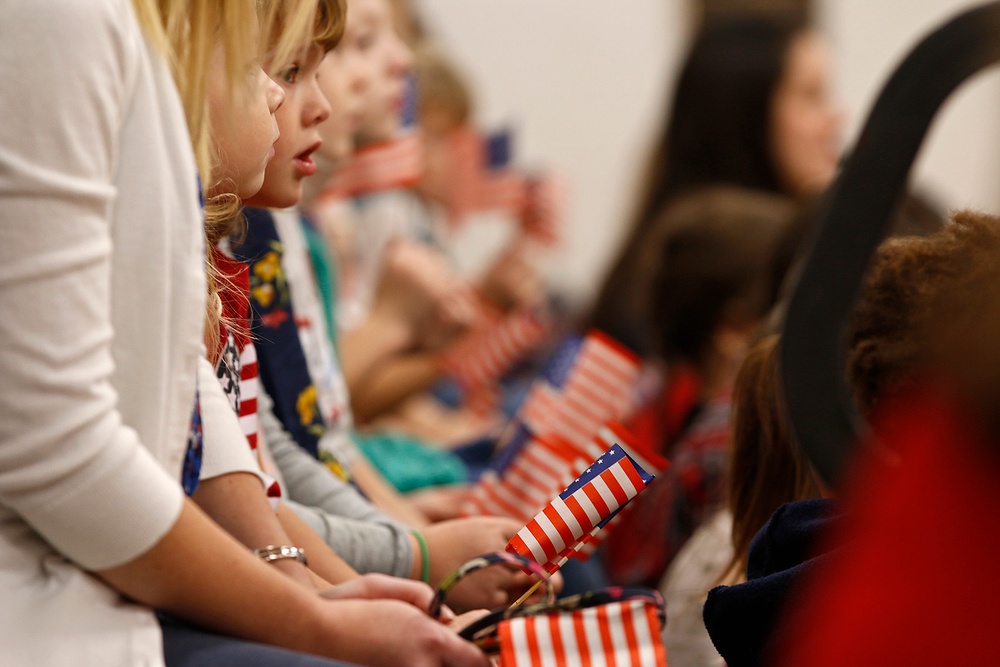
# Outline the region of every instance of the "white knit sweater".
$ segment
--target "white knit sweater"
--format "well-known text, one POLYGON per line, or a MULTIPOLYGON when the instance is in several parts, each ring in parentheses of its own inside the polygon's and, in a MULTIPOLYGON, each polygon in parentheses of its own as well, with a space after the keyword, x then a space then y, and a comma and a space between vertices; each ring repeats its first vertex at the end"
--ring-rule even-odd
POLYGON ((127 0, 13 0, 0 4, 0 348, 0 645, 5 665, 154 665, 163 663, 159 628, 150 610, 129 604, 83 569, 105 568, 126 562, 150 548, 170 529, 180 510, 183 496, 178 483, 191 415, 204 309, 201 227, 194 164, 181 107, 165 64, 147 47, 127 0))

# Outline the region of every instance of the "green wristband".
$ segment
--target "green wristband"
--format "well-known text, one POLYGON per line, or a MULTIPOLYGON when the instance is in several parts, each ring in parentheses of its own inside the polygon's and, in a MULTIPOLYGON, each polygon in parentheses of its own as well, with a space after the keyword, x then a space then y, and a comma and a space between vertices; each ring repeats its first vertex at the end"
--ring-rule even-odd
POLYGON ((427 543, 423 535, 418 530, 412 530, 410 531, 418 543, 422 560, 421 579, 424 583, 430 583, 430 572, 429 551, 427 543))

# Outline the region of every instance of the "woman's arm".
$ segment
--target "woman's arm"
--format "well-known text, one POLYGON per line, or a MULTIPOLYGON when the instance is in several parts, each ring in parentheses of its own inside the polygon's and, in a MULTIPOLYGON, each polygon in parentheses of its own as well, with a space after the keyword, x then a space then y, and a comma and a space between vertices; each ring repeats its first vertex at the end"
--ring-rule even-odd
MULTIPOLYGON (((249 550, 275 545, 303 546, 292 540, 271 508, 258 477, 245 473, 232 473, 201 481, 192 498, 195 502, 208 516, 249 550)), ((293 559, 283 559, 271 563, 278 569, 309 589, 316 590, 315 582, 306 566, 293 559)))
POLYGON ((125 564, 99 571, 98 575, 131 598, 219 633, 368 665, 460 666, 487 667, 491 663, 484 655, 445 626, 430 619, 425 612, 432 594, 428 587, 398 580, 386 580, 375 575, 355 580, 339 593, 331 589, 337 599, 325 600, 296 585, 248 553, 240 544, 217 528, 192 502, 186 501, 177 522, 153 548, 125 564))

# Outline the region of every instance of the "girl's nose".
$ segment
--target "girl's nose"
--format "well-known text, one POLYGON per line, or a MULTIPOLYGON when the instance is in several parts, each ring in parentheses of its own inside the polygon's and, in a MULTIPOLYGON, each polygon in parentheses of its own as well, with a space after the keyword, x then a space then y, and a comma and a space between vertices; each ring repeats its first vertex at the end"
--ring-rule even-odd
POLYGON ((285 97, 284 89, 269 77, 268 76, 266 94, 268 106, 270 113, 274 114, 279 107, 283 104, 285 97))
POLYGON ((306 107, 307 121, 312 121, 308 124, 319 124, 326 120, 329 116, 332 110, 331 104, 322 91, 318 83, 314 79, 311 89, 311 103, 306 107))

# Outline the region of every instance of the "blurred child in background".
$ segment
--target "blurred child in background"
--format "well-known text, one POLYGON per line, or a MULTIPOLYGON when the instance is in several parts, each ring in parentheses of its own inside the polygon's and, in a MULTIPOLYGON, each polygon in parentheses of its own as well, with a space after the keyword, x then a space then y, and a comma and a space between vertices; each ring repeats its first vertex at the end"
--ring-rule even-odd
POLYGON ((725 14, 709 17, 696 36, 682 65, 669 113, 647 169, 642 193, 624 242, 606 277, 587 319, 588 327, 598 327, 645 356, 654 348, 643 305, 649 300, 649 273, 639 260, 659 211, 674 198, 690 190, 711 185, 734 185, 797 198, 808 197, 822 191, 832 180, 839 158, 839 113, 830 101, 830 76, 828 58, 822 39, 812 28, 793 18, 761 13, 725 14))
MULTIPOLYGON (((333 344, 327 330, 305 223, 295 206, 301 195, 303 182, 314 172, 312 156, 321 146, 319 128, 332 110, 319 84, 321 73, 334 74, 343 63, 335 58, 326 66, 321 43, 312 43, 294 52, 286 64, 272 58, 267 63, 281 83, 287 100, 276 114, 280 134, 261 189, 247 200, 252 204, 283 209, 248 208, 247 229, 233 244, 235 254, 249 262, 250 301, 261 380, 257 401, 265 444, 273 456, 278 474, 295 510, 354 566, 363 571, 381 571, 435 583, 468 558, 502 548, 520 525, 502 518, 480 518, 431 525, 367 465, 352 439, 350 405, 333 344), (393 515, 394 520, 378 510, 350 482, 355 481, 377 505, 393 515)), ((472 577, 452 601, 462 607, 495 606, 528 586, 526 576, 501 569, 472 577)))
MULTIPOLYGON (((632 505, 618 530, 608 537, 604 556, 612 580, 623 585, 657 586, 670 562, 694 531, 724 505, 733 385, 737 372, 758 330, 777 298, 796 245, 783 242, 796 229, 795 209, 787 199, 766 193, 721 187, 692 192, 664 208, 655 225, 645 260, 655 267, 650 317, 659 341, 659 352, 671 375, 691 378, 690 409, 679 419, 673 439, 655 444, 657 453, 669 459, 671 464, 632 505)), ((678 415, 663 414, 658 417, 664 421, 678 415)))

